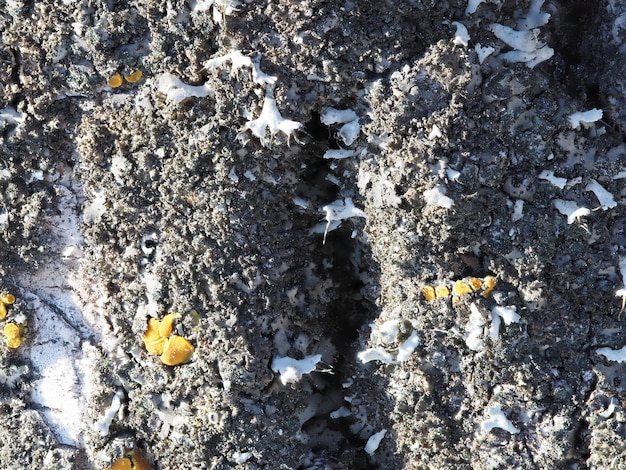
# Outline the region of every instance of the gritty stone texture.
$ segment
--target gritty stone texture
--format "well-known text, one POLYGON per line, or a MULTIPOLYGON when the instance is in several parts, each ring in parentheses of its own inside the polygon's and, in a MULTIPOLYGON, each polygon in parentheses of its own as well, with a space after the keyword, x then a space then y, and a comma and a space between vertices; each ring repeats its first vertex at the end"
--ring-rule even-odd
POLYGON ((624 365, 595 353, 599 347, 622 348, 626 340, 616 290, 624 286, 618 260, 626 255, 624 110, 625 106, 624 2, 483 2, 469 15, 466 2, 253 1, 171 2, 29 2, 0 0, 0 291, 17 295, 6 319, 23 325, 25 343, 13 351, 0 342, 0 458, 3 468, 104 469, 129 447, 142 450, 156 469, 396 469, 621 468, 626 452, 624 365), (536 27, 541 41, 554 49, 553 57, 533 67, 501 59, 511 48, 493 35, 491 23, 516 28, 538 6, 552 17, 536 27), (141 342, 149 319, 180 312, 173 329, 196 347, 190 363, 166 367, 141 342), (398 336, 383 347, 393 355, 414 332, 418 346, 406 361, 395 364, 358 361, 356 353, 375 346, 371 329, 389 320, 399 320, 398 336), (489 274, 498 278, 492 295, 425 301, 421 288, 489 274), (245 125, 260 115, 265 98, 273 96, 282 117, 303 124, 292 136, 278 131, 262 143, 245 125), (270 367, 274 357, 302 358, 322 354, 317 371, 286 387, 270 367), (210 95, 173 102, 158 87, 163 72, 211 90, 210 95), (323 206, 349 197, 368 217, 351 217, 326 234, 323 206), (354 110, 360 127, 357 140, 348 147, 339 137, 344 123, 322 124, 327 108, 354 110), (239 50, 277 82, 267 85, 254 82, 251 69, 227 62, 209 71, 204 62, 239 50), (494 306, 514 307, 521 318, 489 334, 494 306), (573 130, 566 116, 594 108, 603 109, 603 120, 573 130), (553 205, 558 198, 592 210, 571 224, 553 205), (471 349, 467 336, 472 311, 485 321, 481 347, 471 349), (617 202, 604 210, 587 185, 595 179, 617 202), (115 72, 128 75, 139 69, 143 79, 114 89, 106 84, 115 72), (427 202, 425 192, 435 189, 454 202, 450 208, 427 202), (469 46, 454 44, 455 20, 468 27, 469 46), (326 149, 353 149, 354 156, 340 160, 323 159, 326 149), (484 426, 499 408, 510 430, 484 426), (539 175, 546 169, 569 182, 561 189, 539 175), (364 451, 369 436, 387 430, 375 452, 364 451), (477 45, 494 49, 482 59, 477 45))

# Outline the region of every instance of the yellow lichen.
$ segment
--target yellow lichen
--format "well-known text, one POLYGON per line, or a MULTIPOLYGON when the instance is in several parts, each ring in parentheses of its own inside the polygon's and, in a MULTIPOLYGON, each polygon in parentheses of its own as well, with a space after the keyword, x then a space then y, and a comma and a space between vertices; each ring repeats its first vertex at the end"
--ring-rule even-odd
POLYGON ((468 284, 461 280, 459 280, 454 283, 453 287, 453 291, 456 296, 462 297, 469 294, 473 292, 473 291, 469 284, 468 284))
POLYGON ((174 334, 167 342, 161 357, 161 361, 165 364, 171 366, 178 365, 189 360, 194 350, 194 348, 188 340, 183 337, 174 334))
POLYGON ((162 363, 172 366, 180 364, 189 360, 194 349, 190 342, 186 339, 177 335, 172 336, 173 324, 174 320, 182 316, 177 313, 167 314, 161 321, 154 319, 150 319, 148 323, 148 328, 143 336, 143 340, 146 347, 147 351, 153 354, 160 355, 162 363))
POLYGON ((444 285, 440 285, 435 288, 435 291, 437 298, 444 298, 449 296, 450 292, 448 287, 444 285))
POLYGON ((142 77, 142 75, 143 75, 141 70, 136 70, 129 75, 125 75, 124 77, 127 82, 132 83, 138 82, 142 77))
POLYGON ((453 303, 461 303, 462 298, 481 290, 484 297, 488 297, 494 289, 497 283, 495 276, 487 276, 482 279, 474 277, 470 277, 459 280, 453 282, 450 290, 449 284, 440 284, 435 287, 428 285, 422 288, 422 294, 427 301, 431 301, 438 299, 446 298, 450 296, 451 290, 454 295, 452 299, 453 303))
POLYGON ((495 277, 491 276, 484 277, 484 281, 483 285, 484 289, 483 296, 485 297, 489 297, 489 296, 494 289, 496 285, 497 282, 495 277))
POLYGON ((424 286, 422 290, 422 293, 424 297, 427 301, 432 301, 436 299, 436 293, 435 289, 431 286, 424 286))
POLYGON ((104 470, 151 470, 152 468, 146 456, 140 451, 136 449, 127 449, 124 453, 124 457, 115 460, 110 467, 105 468, 104 470))
POLYGON ((5 336, 6 336, 5 341, 8 347, 13 349, 17 348, 22 344, 23 340, 21 336, 22 332, 22 328, 18 325, 12 322, 6 324, 3 329, 5 336))
POLYGON ((0 294, 0 320, 6 318, 7 312, 7 307, 8 305, 12 305, 15 301, 16 299, 14 295, 9 293, 5 293, 7 294, 0 294))
POLYGON ((117 88, 121 86, 123 83, 123 79, 120 73, 117 73, 110 77, 108 81, 108 85, 113 88, 117 88))

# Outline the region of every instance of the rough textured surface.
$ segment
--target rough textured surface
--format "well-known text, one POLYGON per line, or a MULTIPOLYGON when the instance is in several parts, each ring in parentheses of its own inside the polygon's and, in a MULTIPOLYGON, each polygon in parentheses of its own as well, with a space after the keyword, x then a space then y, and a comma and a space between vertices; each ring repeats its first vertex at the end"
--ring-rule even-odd
POLYGON ((5 320, 23 326, 25 343, 15 350, 0 343, 0 459, 3 468, 104 468, 131 446, 144 452, 157 469, 222 469, 617 468, 626 457, 624 364, 598 353, 599 348, 621 349, 626 343, 617 290, 624 287, 626 272, 625 203, 626 5, 622 2, 456 2, 277 1, 273 2, 25 2, 0 0, 0 291, 16 294, 5 320), (149 316, 160 319, 170 312, 182 313, 173 330, 195 346, 191 362, 166 367, 141 344, 149 316), (493 294, 425 301, 421 288, 489 274, 498 278, 493 294), (271 364, 276 357, 306 358, 320 353, 317 371, 284 386, 271 364), (531 34, 513 48, 494 35, 494 23, 531 34), (603 119, 574 128, 568 116, 595 108, 603 110, 603 119), (537 65, 505 59, 535 54, 545 44, 555 53, 537 65), (144 73, 140 81, 113 88, 106 83, 117 72, 127 76, 137 69, 144 73), (374 347, 398 362, 361 362, 356 354, 374 347), (591 212, 569 218, 554 206, 557 199, 591 212), (200 89, 178 85, 181 101, 165 85, 164 72, 200 89), (350 218, 322 207, 337 201, 355 204, 350 218), (348 159, 322 158, 328 149, 350 150, 348 159), (233 56, 214 67, 206 62, 240 50, 244 59, 233 56), (386 429, 378 447, 368 438, 386 429))

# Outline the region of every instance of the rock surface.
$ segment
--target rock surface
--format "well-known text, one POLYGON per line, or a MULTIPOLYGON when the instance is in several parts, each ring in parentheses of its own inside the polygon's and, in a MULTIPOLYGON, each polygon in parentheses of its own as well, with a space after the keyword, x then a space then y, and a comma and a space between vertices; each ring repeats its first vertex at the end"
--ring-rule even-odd
POLYGON ((155 469, 301 469, 618 468, 626 458, 625 334, 620 310, 626 274, 625 213, 626 3, 620 1, 402 2, 316 1, 24 2, 0 1, 0 292, 17 296, 0 324, 19 324, 25 341, 16 350, 0 343, 0 459, 3 468, 104 469, 131 447, 145 454, 155 469), (170 368, 146 351, 142 339, 150 318, 162 319, 167 313, 179 313, 172 330, 195 346, 191 361, 170 368), (427 301, 421 290, 481 278, 483 286, 461 298, 452 294, 427 301), (109 80, 119 72, 122 86, 109 80))

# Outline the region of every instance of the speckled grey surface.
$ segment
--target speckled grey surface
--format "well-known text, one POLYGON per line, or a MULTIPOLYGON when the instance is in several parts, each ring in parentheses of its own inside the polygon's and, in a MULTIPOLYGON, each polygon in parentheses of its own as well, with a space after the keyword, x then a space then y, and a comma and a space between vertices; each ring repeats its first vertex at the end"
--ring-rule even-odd
POLYGON ((121 456, 125 447, 142 449, 156 469, 388 469, 623 468, 626 457, 625 365, 598 352, 626 345, 617 290, 625 286, 619 260, 626 257, 624 106, 624 2, 482 2, 474 10, 465 2, 278 1, 274 2, 25 2, 0 0, 0 290, 17 295, 2 323, 23 324, 25 343, 13 351, 0 343, 0 468, 102 469, 121 456), (196 346, 190 363, 166 367, 142 346, 148 319, 180 311, 174 330, 196 346), (503 60, 512 49, 494 35, 494 23, 521 30, 531 21, 538 35, 528 40, 554 49, 554 56, 532 67, 503 60), (424 301, 421 288, 491 274, 499 281, 492 296, 424 301), (360 361, 356 354, 376 346, 376 330, 396 320, 402 329, 384 350, 395 356, 411 334, 418 346, 407 359, 394 364, 360 361), (275 357, 307 358, 320 353, 318 371, 285 386, 271 367, 275 357), (252 124, 273 95, 279 113, 299 130, 269 129, 262 143, 252 124), (349 198, 366 215, 348 218, 325 236, 324 205, 349 198), (210 92, 175 103, 160 80, 165 73, 210 92), (351 111, 359 118, 356 141, 342 138, 342 123, 325 124, 328 108, 351 111), (575 129, 569 115, 601 108, 603 119, 575 129), (126 75, 141 69, 142 79, 113 89, 106 82, 117 72, 126 75), (553 201, 567 201, 590 212, 570 222, 553 201), (206 62, 239 50, 251 63, 227 60, 213 68, 206 62), (518 320, 491 329, 499 311, 516 312, 518 320), (322 158, 328 149, 348 149, 352 156, 337 161, 322 158), (591 188, 599 185, 614 197, 601 201, 591 188), (386 430, 377 448, 367 439, 386 430), (262 84, 258 72, 277 78, 262 84))

